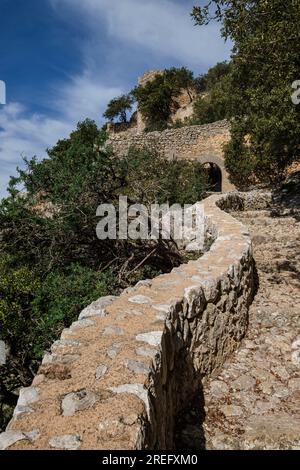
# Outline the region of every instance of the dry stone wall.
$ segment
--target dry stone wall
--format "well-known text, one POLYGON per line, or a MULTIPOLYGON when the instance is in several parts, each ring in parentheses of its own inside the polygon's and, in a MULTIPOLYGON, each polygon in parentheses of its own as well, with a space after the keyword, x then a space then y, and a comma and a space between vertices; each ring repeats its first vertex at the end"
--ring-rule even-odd
MULTIPOLYGON (((176 417, 200 389, 202 381, 221 366, 225 360, 236 348, 247 330, 248 309, 253 297, 253 263, 251 241, 248 230, 228 213, 221 210, 219 206, 229 208, 228 196, 210 196, 203 203, 205 229, 214 239, 211 249, 201 257, 151 281, 142 281, 119 296, 99 299, 84 310, 77 321, 62 333, 61 338, 52 345, 51 353, 46 354, 38 374, 30 387, 22 389, 14 416, 7 429, 0 437, 0 449, 172 449, 174 445, 174 430, 176 417)), ((234 201, 244 203, 246 196, 235 194, 234 201)))
POLYGON ((194 160, 203 163, 214 163, 218 165, 222 172, 222 191, 225 192, 234 189, 229 180, 224 164, 224 156, 223 145, 229 141, 230 137, 230 129, 228 121, 219 121, 214 123, 205 125, 188 126, 177 129, 170 129, 160 132, 141 133, 133 135, 127 132, 121 133, 111 134, 107 145, 111 145, 115 152, 120 155, 125 155, 132 146, 139 148, 148 148, 157 151, 166 158, 171 159, 181 159, 194 160))

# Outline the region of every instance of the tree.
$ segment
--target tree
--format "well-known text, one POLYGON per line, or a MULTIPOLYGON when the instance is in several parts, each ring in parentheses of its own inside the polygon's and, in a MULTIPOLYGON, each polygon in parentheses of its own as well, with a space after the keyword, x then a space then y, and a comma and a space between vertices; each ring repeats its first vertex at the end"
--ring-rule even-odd
POLYGON ((159 74, 153 80, 148 82, 144 86, 140 85, 132 91, 133 96, 137 99, 139 109, 143 116, 146 123, 146 131, 162 130, 167 127, 171 113, 171 106, 174 93, 172 86, 166 80, 165 74, 159 74))
POLYGON ((173 68, 165 70, 166 81, 167 81, 174 91, 174 92, 179 94, 182 90, 186 90, 188 94, 191 101, 192 101, 192 97, 191 92, 194 87, 194 79, 193 72, 187 69, 186 67, 178 68, 173 67, 173 68))
POLYGON ((112 122, 116 119, 119 119, 119 122, 127 123, 127 112, 132 110, 133 104, 134 102, 133 97, 129 94, 123 95, 110 101, 104 114, 103 115, 105 118, 112 122))
POLYGON ((229 63, 224 62, 218 64, 210 69, 206 74, 202 75, 196 79, 196 87, 199 93, 200 89, 202 91, 194 103, 193 110, 193 115, 190 121, 190 124, 203 124, 210 123, 232 117, 230 83, 231 78, 230 73, 231 68, 229 63))
POLYGON ((300 75, 300 60, 298 44, 300 37, 299 23, 300 19, 299 3, 292 0, 214 0, 204 7, 194 7, 192 15, 197 25, 203 25, 214 19, 222 22, 222 33, 224 38, 233 40, 230 87, 231 107, 234 118, 232 120, 231 141, 225 149, 225 163, 233 182, 244 187, 258 181, 270 184, 277 184, 282 180, 290 163, 300 159, 300 106, 296 106, 291 102, 292 84, 300 75))
POLYGON ((162 130, 166 128, 170 125, 170 118, 173 112, 177 109, 178 105, 174 99, 179 96, 183 89, 187 91, 191 99, 191 91, 193 87, 194 81, 192 72, 183 67, 179 69, 175 68, 167 69, 162 73, 157 75, 153 80, 148 82, 144 85, 140 85, 131 92, 138 102, 139 108, 146 122, 146 131, 162 130))
POLYGON ((198 93, 203 93, 208 92, 217 86, 223 79, 229 75, 230 71, 230 64, 225 61, 217 64, 209 69, 207 73, 199 76, 194 79, 194 85, 198 93))

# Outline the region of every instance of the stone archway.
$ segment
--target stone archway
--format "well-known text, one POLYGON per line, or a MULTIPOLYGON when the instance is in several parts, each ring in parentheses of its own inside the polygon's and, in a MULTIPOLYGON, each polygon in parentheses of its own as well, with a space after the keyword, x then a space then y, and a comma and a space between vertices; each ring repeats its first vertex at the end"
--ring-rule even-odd
POLYGON ((214 191, 218 191, 225 192, 235 189, 233 185, 230 183, 229 178, 224 165, 224 160, 219 157, 212 155, 205 156, 197 157, 196 156, 196 160, 203 164, 210 164, 212 170, 211 174, 215 187, 214 191), (219 176, 217 175, 220 171, 219 176))
POLYGON ((204 166, 205 171, 207 176, 208 190, 208 191, 213 192, 222 192, 222 172, 219 166, 214 163, 209 162, 211 163, 205 163, 204 166))

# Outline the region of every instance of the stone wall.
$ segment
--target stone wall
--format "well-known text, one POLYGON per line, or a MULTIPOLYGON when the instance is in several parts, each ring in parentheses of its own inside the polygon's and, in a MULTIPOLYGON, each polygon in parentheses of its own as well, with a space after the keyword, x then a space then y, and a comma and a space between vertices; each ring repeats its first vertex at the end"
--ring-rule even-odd
POLYGON ((160 132, 143 133, 134 135, 123 133, 111 135, 107 145, 111 145, 118 155, 125 155, 131 146, 139 148, 149 148, 157 151, 165 157, 169 159, 185 159, 198 161, 202 163, 214 163, 218 165, 222 173, 222 191, 225 192, 234 189, 229 180, 224 164, 224 158, 223 145, 229 141, 230 135, 230 128, 227 121, 220 121, 210 124, 184 127, 176 129, 170 129, 160 132))
MULTIPOLYGON (((14 416, 5 433, 0 436, 0 449, 172 449, 174 445, 174 430, 176 417, 201 389, 201 382, 213 372, 221 367, 224 361, 237 347, 247 328, 248 309, 253 297, 253 262, 250 236, 246 228, 218 206, 229 209, 231 203, 227 196, 213 195, 203 202, 205 229, 214 241, 209 251, 199 258, 151 281, 142 281, 119 296, 99 299, 84 310, 77 321, 62 333, 61 338, 53 344, 31 386, 21 390, 14 416)), ((244 205, 248 196, 235 194, 232 200, 236 204, 244 205)))

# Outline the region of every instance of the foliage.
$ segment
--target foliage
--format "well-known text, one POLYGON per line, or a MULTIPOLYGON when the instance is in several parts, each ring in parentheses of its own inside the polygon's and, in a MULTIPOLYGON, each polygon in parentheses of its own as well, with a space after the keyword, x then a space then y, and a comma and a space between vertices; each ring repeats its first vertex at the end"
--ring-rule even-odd
POLYGON ((231 39, 234 43, 231 65, 229 94, 231 98, 231 112, 233 117, 232 139, 226 150, 226 165, 233 182, 242 187, 258 181, 274 185, 282 180, 290 163, 299 159, 300 137, 300 107, 295 106, 291 101, 292 83, 300 77, 300 63, 298 47, 300 11, 298 2, 291 0, 258 1, 248 0, 214 0, 205 7, 195 7, 192 14, 197 25, 206 24, 213 18, 222 22, 222 32, 225 38, 231 39))
POLYGON ((120 161, 124 178, 123 194, 128 196, 129 200, 133 202, 138 202, 149 206, 154 203, 162 204, 168 202, 170 205, 175 203, 182 204, 187 204, 202 199, 205 188, 205 178, 202 165, 196 162, 192 162, 183 160, 169 161, 161 157, 157 151, 144 149, 140 150, 133 147, 127 156, 120 161))
POLYGON ((40 281, 32 268, 25 265, 17 267, 13 265, 12 260, 7 254, 1 252, 0 265, 0 338, 8 343, 13 350, 12 353, 22 350, 22 354, 26 354, 27 348, 24 348, 23 339, 27 337, 27 333, 30 328, 30 306, 33 299, 41 285, 40 281))
POLYGON ((33 323, 32 334, 33 350, 34 356, 38 359, 42 357, 44 350, 48 348, 59 335, 63 328, 68 327, 73 321, 77 320, 79 314, 82 309, 101 296, 115 293, 114 288, 114 279, 110 269, 103 273, 76 264, 72 264, 63 271, 54 271, 49 273, 37 291, 34 299, 31 305, 33 323))
POLYGON ((131 112, 134 101, 132 96, 127 94, 128 95, 123 95, 117 98, 112 99, 109 103, 106 110, 103 115, 107 119, 112 122, 116 119, 123 123, 127 122, 127 112, 131 112))
POLYGON ((184 67, 179 69, 175 68, 167 69, 162 73, 157 75, 153 80, 148 82, 144 85, 140 85, 133 90, 132 94, 138 102, 139 108, 145 120, 147 131, 162 130, 166 128, 170 125, 170 117, 172 113, 177 110, 177 106, 175 99, 181 92, 184 88, 191 97, 191 93, 194 83, 193 73, 184 67))
POLYGON ((96 210, 99 204, 112 203, 117 207, 119 195, 127 195, 131 203, 152 203, 156 201, 173 201, 176 197, 178 202, 194 202, 203 196, 204 182, 199 165, 185 162, 175 164, 161 157, 154 151, 131 149, 126 157, 120 158, 108 150, 104 151, 101 146, 102 133, 92 121, 86 121, 79 124, 77 130, 71 134, 70 138, 59 142, 48 152, 49 158, 39 163, 35 158, 26 162, 26 170, 19 170, 19 177, 12 180, 10 191, 12 195, 0 204, 0 222, 3 229, 3 240, 6 250, 19 265, 33 265, 41 275, 73 263, 78 263, 93 269, 110 262, 113 255, 122 263, 123 257, 128 257, 126 244, 117 240, 105 240, 100 243, 96 236, 95 229, 97 223, 96 210), (179 173, 174 177, 177 165, 181 165, 185 181, 181 181, 179 173), (19 194, 16 188, 23 186, 23 198, 19 194), (194 176, 197 166, 197 178, 194 176), (170 185, 172 178, 175 183, 170 185), (177 188, 180 183, 180 192, 177 188))
POLYGON ((217 64, 209 69, 207 73, 195 78, 194 82, 196 89, 199 93, 203 93, 208 92, 214 89, 224 77, 228 76, 230 72, 230 63, 224 61, 217 64))
POLYGON ((230 69, 228 64, 223 64, 221 63, 216 66, 209 70, 207 74, 202 76, 202 81, 204 92, 195 101, 193 108, 193 115, 189 123, 192 124, 204 124, 213 122, 231 117, 231 99, 230 88, 231 84, 230 69), (218 65, 221 65, 220 70, 218 65))
POLYGON ((40 359, 43 353, 58 336, 61 330, 69 325, 76 319, 83 308, 97 298, 108 293, 113 293, 113 279, 110 271, 100 273, 73 263, 63 271, 54 271, 50 273, 42 280, 33 270, 25 266, 14 268, 9 257, 3 255, 0 265, 0 324, 1 338, 9 345, 11 354, 20 359, 23 364, 40 359))

